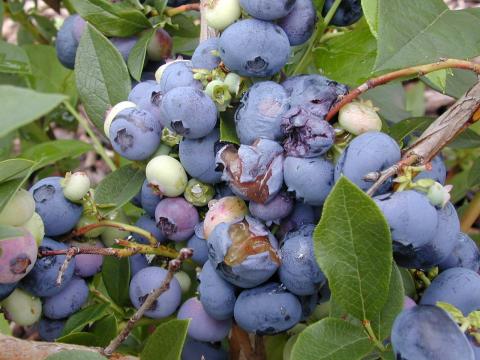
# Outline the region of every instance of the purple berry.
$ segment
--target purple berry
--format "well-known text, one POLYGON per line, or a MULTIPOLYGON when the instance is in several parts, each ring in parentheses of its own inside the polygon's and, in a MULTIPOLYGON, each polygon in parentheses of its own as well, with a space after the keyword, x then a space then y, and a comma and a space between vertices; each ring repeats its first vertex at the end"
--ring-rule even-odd
POLYGON ((17 282, 28 274, 32 269, 37 259, 37 245, 35 240, 31 234, 25 230, 21 229, 16 229, 12 227, 5 227, 12 230, 11 234, 0 240, 0 284, 4 285, 17 282))
POLYGON ((184 199, 185 198, 164 198, 158 205, 155 212, 155 218, 158 227, 167 239, 175 241, 184 241, 191 237, 194 233, 195 226, 200 222, 198 212, 195 207, 184 199))
POLYGON ((285 193, 280 193, 271 200, 265 204, 258 203, 250 200, 249 207, 250 213, 255 217, 263 221, 268 225, 271 225, 272 222, 278 224, 283 219, 289 215, 292 211, 294 206, 294 200, 289 196, 285 193))

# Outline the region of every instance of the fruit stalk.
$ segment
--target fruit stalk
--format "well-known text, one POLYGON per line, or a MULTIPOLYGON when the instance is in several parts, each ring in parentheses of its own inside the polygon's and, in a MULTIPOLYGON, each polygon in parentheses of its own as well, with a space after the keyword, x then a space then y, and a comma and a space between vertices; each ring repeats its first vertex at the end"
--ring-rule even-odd
POLYGON ((200 11, 200 6, 197 2, 192 4, 187 4, 165 10, 165 14, 170 17, 180 14, 184 12, 193 10, 196 11, 200 11))

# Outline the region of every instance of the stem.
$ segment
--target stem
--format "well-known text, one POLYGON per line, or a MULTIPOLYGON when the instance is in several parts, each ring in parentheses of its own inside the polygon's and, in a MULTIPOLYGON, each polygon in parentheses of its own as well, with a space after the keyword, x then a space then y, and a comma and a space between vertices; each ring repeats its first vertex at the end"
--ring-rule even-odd
POLYGON ((421 271, 416 271, 416 276, 424 283, 425 287, 426 287, 430 286, 431 282, 429 278, 425 275, 425 273, 421 271))
POLYGON ((192 10, 196 11, 200 11, 200 4, 196 3, 192 4, 187 4, 183 5, 173 8, 169 8, 165 10, 165 14, 170 17, 180 14, 184 12, 192 10))
POLYGON ((123 318, 125 317, 125 313, 122 308, 117 305, 110 299, 101 292, 93 287, 94 286, 89 286, 89 289, 91 294, 102 302, 107 304, 123 318))
POLYGON ((458 59, 445 59, 438 62, 429 64, 416 66, 403 69, 392 72, 370 79, 355 89, 345 96, 331 108, 326 117, 327 121, 331 120, 345 104, 349 103, 368 90, 378 86, 403 77, 415 75, 420 76, 443 69, 454 68, 470 70, 480 74, 480 64, 476 64, 472 62, 458 59))
POLYGON ((19 23, 23 26, 25 30, 27 30, 38 43, 43 44, 50 44, 50 41, 42 35, 40 31, 33 25, 29 19, 27 14, 23 11, 14 13, 10 11, 10 9, 7 3, 5 3, 5 11, 7 15, 11 17, 11 19, 19 23))
POLYGON ((472 227, 475 222, 480 215, 480 191, 478 192, 477 192, 472 200, 468 205, 468 206, 461 219, 461 230, 464 232, 468 232, 472 227))
POLYGON ((115 165, 106 152, 100 141, 96 135, 86 119, 81 116, 69 102, 66 99, 63 103, 67 109, 75 118, 83 129, 86 131, 89 136, 96 151, 102 158, 111 170, 113 171, 117 170, 115 165))
POLYGON ((379 341, 374 333, 369 320, 363 320, 362 323, 370 339, 375 345, 378 349, 382 351, 382 352, 386 350, 383 344, 379 341))

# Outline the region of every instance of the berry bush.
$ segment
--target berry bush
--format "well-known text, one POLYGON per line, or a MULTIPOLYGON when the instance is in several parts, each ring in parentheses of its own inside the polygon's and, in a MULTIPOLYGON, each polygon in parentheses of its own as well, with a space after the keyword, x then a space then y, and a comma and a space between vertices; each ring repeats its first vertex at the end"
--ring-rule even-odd
POLYGON ((454 8, 452 1, 434 0, 114 0, 0 0, 0 25, 4 25, 0 45, 0 170, 0 359, 259 360, 375 359, 420 360, 480 360, 480 132, 480 63, 480 7, 470 0, 468 8, 454 8))

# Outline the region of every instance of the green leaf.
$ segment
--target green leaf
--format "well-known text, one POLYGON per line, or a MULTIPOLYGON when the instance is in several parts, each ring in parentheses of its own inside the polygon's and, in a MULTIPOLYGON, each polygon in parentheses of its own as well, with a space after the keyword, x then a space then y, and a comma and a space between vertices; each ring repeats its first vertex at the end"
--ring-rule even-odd
POLYGON ((414 116, 416 117, 425 116, 426 104, 424 97, 425 89, 425 84, 419 81, 413 84, 406 92, 406 110, 410 112, 414 116))
POLYGON ((353 87, 359 85, 371 77, 372 69, 375 61, 376 53, 376 40, 365 22, 363 22, 353 30, 333 38, 319 45, 314 52, 314 58, 316 67, 321 69, 322 74, 336 81, 341 82, 353 87))
POLYGON ((16 159, 8 159, 0 162, 0 182, 2 182, 10 180, 24 177, 30 170, 34 166, 34 162, 30 160, 18 158, 16 159))
POLYGON ((8 203, 12 198, 14 195, 21 187, 26 180, 27 177, 26 177, 22 179, 15 179, 4 182, 0 184, 0 211, 4 210, 3 209, 8 203))
POLYGON ((144 169, 138 168, 132 164, 128 164, 107 175, 98 185, 95 192, 95 200, 98 205, 110 208, 105 212, 110 213, 123 206, 137 194, 141 187, 145 178, 145 173, 144 169))
POLYGON ((31 71, 29 60, 27 55, 23 49, 19 46, 2 41, 0 41, 0 72, 15 74, 29 74, 31 71))
POLYGON ((387 300, 392 262, 392 245, 389 228, 385 219, 374 201, 345 177, 341 177, 327 198, 324 205, 321 219, 314 232, 314 245, 316 258, 321 268, 328 278, 329 286, 336 301, 349 313, 361 320, 369 320, 375 318, 387 300))
POLYGON ((46 94, 37 92, 33 90, 7 85, 0 85, 0 107, 4 115, 2 121, 2 125, 0 128, 0 137, 4 136, 10 132, 39 118, 50 112, 66 99, 66 96, 59 94, 46 94))
POLYGON ((148 339, 142 352, 140 355, 140 360, 180 360, 181 354, 186 337, 189 323, 190 320, 176 320, 176 319, 160 325, 148 339))
POLYGON ((130 271, 130 264, 128 258, 104 257, 102 268, 102 276, 103 282, 107 290, 108 294, 116 304, 123 305, 129 304, 129 293, 130 271))
POLYGON ((396 123, 412 116, 410 112, 406 111, 406 101, 405 90, 401 82, 394 82, 372 89, 362 95, 362 99, 371 100, 375 107, 379 108, 379 113, 381 117, 391 122, 396 123))
POLYGON ((480 32, 471 30, 477 28, 479 20, 475 13, 464 11, 450 11, 443 0, 418 1, 414 0, 391 0, 387 1, 379 1, 378 18, 378 52, 375 67, 377 71, 384 70, 398 69, 410 66, 435 62, 444 57, 453 58, 469 58, 479 55, 480 32))
POLYGON ((221 113, 220 122, 220 141, 228 142, 236 144, 240 144, 236 131, 233 117, 234 113, 232 110, 228 109, 225 112, 221 113))
MULTIPOLYGON (((475 73, 471 71, 458 69, 450 69, 448 73, 446 73, 445 88, 443 88, 433 81, 428 77, 428 73, 425 77, 421 77, 421 80, 425 82, 429 86, 433 88, 438 91, 455 98, 459 98, 465 94, 467 90, 471 88, 477 81, 477 77, 475 73)), ((437 73, 435 72, 430 74, 437 73)))
POLYGON ((465 129, 460 135, 457 136, 453 142, 448 145, 448 147, 450 147, 454 149, 462 149, 475 148, 480 146, 480 134, 476 133, 476 132, 469 128, 465 129))
POLYGON ((56 342, 72 344, 75 344, 87 346, 99 346, 98 340, 96 336, 93 334, 86 332, 74 332, 56 339, 56 342))
POLYGON ((389 135, 393 138, 399 143, 403 141, 407 136, 417 133, 422 133, 435 119, 427 117, 418 117, 414 118, 409 118, 401 121, 391 126, 389 130, 389 135))
POLYGON ((289 338, 288 334, 277 334, 277 335, 265 337, 264 339, 265 343, 265 348, 266 360, 282 360, 283 356, 284 348, 289 338))
POLYGON ((362 328, 351 324, 343 320, 331 318, 326 318, 308 327, 300 333, 292 351, 291 360, 352 360, 361 359, 371 351, 373 350, 373 345, 362 328))
POLYGON ((156 30, 154 29, 150 29, 142 34, 141 36, 132 49, 128 58, 128 68, 132 77, 136 80, 140 81, 141 76, 145 62, 147 48, 150 41, 156 30))
POLYGON ((461 171, 455 175, 446 182, 449 184, 454 186, 450 193, 451 197, 450 201, 453 203, 457 203, 459 201, 464 198, 469 190, 468 171, 461 171))
POLYGON ((20 155, 23 157, 37 162, 35 169, 41 168, 67 158, 76 158, 92 149, 91 145, 82 141, 76 140, 53 140, 55 141, 44 142, 29 148, 20 155))
POLYGON ((480 158, 477 158, 474 162, 471 168, 468 173, 468 187, 475 187, 479 185, 480 183, 480 158))
MULTIPOLYGON (((10 336, 12 335, 12 331, 9 325, 9 323, 5 318, 4 314, 0 314, 0 333, 6 335, 10 336)), ((1 8, 1 4, 0 6, 1 8)))
POLYGON ((390 280, 388 298, 382 310, 371 322, 372 329, 379 340, 381 341, 389 337, 393 323, 397 315, 401 312, 403 308, 405 295, 404 294, 404 289, 401 274, 397 266, 393 264, 390 280))
POLYGON ((365 19, 368 24, 370 28, 371 33, 377 38, 378 36, 378 1, 380 0, 362 0, 361 3, 365 19))
POLYGON ((446 90, 447 76, 447 72, 446 68, 441 70, 435 71, 425 75, 425 77, 435 88, 440 90, 444 94, 446 90))
POLYGON ((98 304, 89 306, 70 316, 66 323, 61 336, 65 336, 75 332, 80 332, 85 326, 101 319, 107 315, 107 311, 110 305, 107 304, 98 304))
POLYGON ((126 100, 131 88, 131 83, 127 67, 121 55, 111 42, 92 26, 88 24, 81 39, 77 52, 75 67, 76 85, 86 111, 90 118, 98 128, 103 129, 103 123, 105 114, 108 109, 119 102, 126 100))
POLYGON ((4 11, 4 4, 2 0, 0 3, 0 29, 4 28, 3 27, 4 11))
POLYGON ((398 268, 400 272, 402 279, 403 286, 406 297, 407 296, 414 298, 416 297, 416 290, 415 283, 408 269, 402 268, 398 268))
POLYGON ((19 228, 7 225, 0 224, 0 240, 8 239, 14 237, 21 236, 24 234, 23 233, 19 228))
POLYGON ((86 20, 107 36, 114 36, 125 37, 133 35, 143 30, 151 27, 151 24, 143 13, 125 3, 112 3, 106 0, 70 0, 76 11, 86 20))
POLYGON ((113 314, 109 315, 98 321, 93 325, 90 331, 92 333, 97 337, 97 341, 100 347, 104 347, 108 345, 110 341, 114 339, 117 334, 118 328, 116 319, 113 314))
POLYGON ((92 351, 82 350, 63 350, 48 356, 45 360, 106 360, 107 358, 101 355, 93 350, 92 351))

